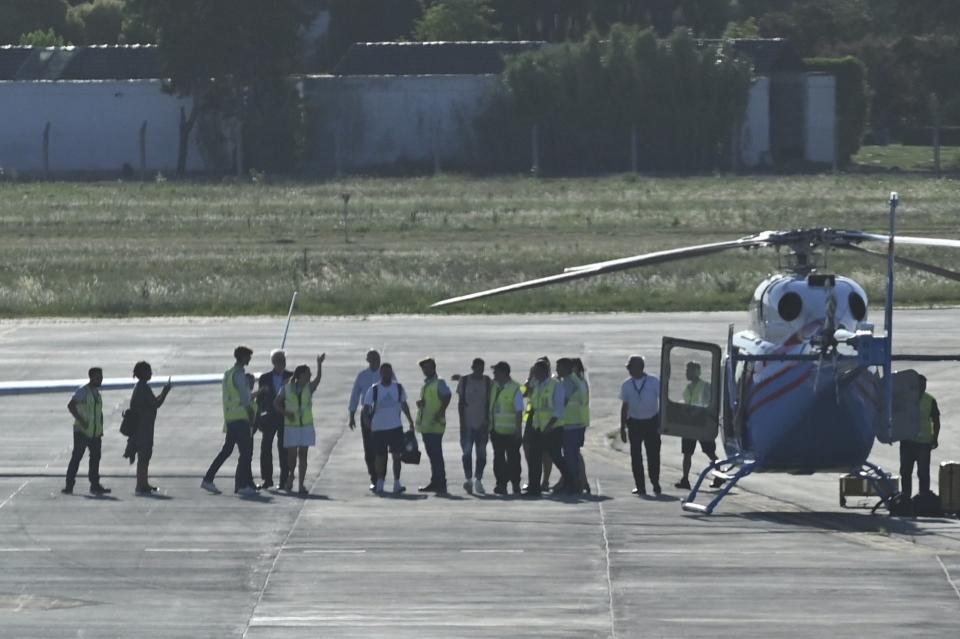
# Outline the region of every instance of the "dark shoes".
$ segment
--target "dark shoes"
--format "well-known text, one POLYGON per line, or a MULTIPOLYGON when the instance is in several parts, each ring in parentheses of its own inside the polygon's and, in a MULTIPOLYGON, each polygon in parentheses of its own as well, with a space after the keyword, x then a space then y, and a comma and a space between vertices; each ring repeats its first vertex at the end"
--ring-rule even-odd
POLYGON ((274 486, 274 484, 272 480, 268 480, 263 482, 257 487, 257 490, 265 490, 270 488, 274 486))
POLYGON ((418 492, 425 493, 434 492, 438 492, 438 486, 432 482, 431 482, 426 485, 418 487, 418 492))
POLYGON ((105 487, 100 484, 96 484, 91 486, 90 491, 92 494, 99 495, 111 494, 111 489, 105 487))
POLYGON ((632 489, 632 493, 633 495, 642 496, 646 496, 647 494, 645 488, 639 487, 632 489))
POLYGON ((686 490, 692 489, 688 479, 684 478, 679 481, 675 484, 675 488, 680 489, 688 489, 686 490))
POLYGON ((499 495, 507 495, 507 491, 506 486, 500 485, 499 484, 494 487, 493 492, 494 494, 499 495))
POLYGON ((521 487, 519 483, 514 483, 512 487, 514 496, 515 495, 521 495, 522 493, 521 487))
POLYGON ((71 484, 67 484, 61 491, 61 493, 69 495, 73 494, 73 485, 71 484))
POLYGON ((715 489, 723 486, 725 482, 724 480, 718 477, 715 477, 712 482, 710 487, 715 489))
POLYGON ((653 484, 653 491, 655 496, 659 496, 663 493, 660 486, 657 482, 657 484, 653 484))

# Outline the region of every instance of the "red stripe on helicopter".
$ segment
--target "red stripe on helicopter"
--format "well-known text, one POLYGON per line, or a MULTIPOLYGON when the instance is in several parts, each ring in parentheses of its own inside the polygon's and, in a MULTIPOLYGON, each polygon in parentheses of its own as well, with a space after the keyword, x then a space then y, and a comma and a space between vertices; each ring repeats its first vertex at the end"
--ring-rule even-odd
POLYGON ((796 362, 789 364, 779 371, 769 377, 762 380, 752 388, 747 398, 748 403, 753 400, 759 391, 769 384, 790 372, 799 366, 803 362, 796 362))
POLYGON ((755 412, 761 407, 781 397, 794 390, 810 378, 812 372, 808 371, 796 380, 786 385, 755 403, 749 406, 746 413, 748 417, 755 412))

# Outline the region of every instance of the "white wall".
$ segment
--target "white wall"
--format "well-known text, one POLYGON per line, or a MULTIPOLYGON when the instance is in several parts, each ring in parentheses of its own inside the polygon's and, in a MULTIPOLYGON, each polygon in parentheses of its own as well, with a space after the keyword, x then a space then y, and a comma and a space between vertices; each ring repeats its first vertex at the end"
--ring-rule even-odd
POLYGON ((339 168, 344 171, 382 167, 397 163, 432 164, 435 150, 441 165, 469 166, 475 147, 474 119, 482 112, 499 81, 498 76, 371 76, 353 77, 313 76, 303 80, 304 93, 308 102, 315 111, 318 128, 314 135, 310 156, 316 170, 333 170, 339 160, 339 168))
POLYGON ((836 80, 833 75, 818 73, 807 73, 804 78, 806 102, 805 117, 805 157, 807 161, 832 164, 835 158, 836 136, 836 80))
POLYGON ((748 103, 744 122, 741 128, 740 147, 740 163, 744 166, 752 168, 771 163, 770 144, 770 79, 766 77, 757 77, 751 85, 748 97, 748 103))
MULTIPOLYGON (((190 102, 163 93, 158 80, 124 81, 0 82, 0 167, 26 172, 43 171, 42 140, 46 122, 51 124, 49 155, 51 172, 100 171, 120 171, 125 163, 139 171, 139 131, 143 121, 147 121, 147 170, 169 172, 176 169, 180 105, 190 108, 190 102)), ((196 144, 192 143, 188 158, 188 170, 204 169, 196 144)))

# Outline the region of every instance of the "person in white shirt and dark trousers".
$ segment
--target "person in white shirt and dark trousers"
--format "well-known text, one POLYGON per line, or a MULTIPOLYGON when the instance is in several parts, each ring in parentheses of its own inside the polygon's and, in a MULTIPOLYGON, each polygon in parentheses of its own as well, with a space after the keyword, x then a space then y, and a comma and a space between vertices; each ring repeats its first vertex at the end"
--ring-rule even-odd
POLYGON ((661 492, 659 480, 661 439, 659 431, 659 415, 660 379, 644 373, 645 363, 643 357, 634 355, 629 358, 626 368, 631 376, 622 384, 619 396, 622 402, 621 410, 620 429, 621 438, 624 443, 630 441, 632 471, 635 483, 633 493, 642 496, 646 494, 642 448, 646 447, 647 461, 647 470, 654 494, 659 496, 661 492))
MULTIPOLYGON (((368 390, 381 379, 379 371, 382 358, 377 350, 369 350, 366 355, 368 367, 359 372, 355 380, 350 397, 348 410, 349 418, 349 428, 354 431, 356 427, 356 412, 368 390)), ((372 442, 372 434, 369 416, 366 411, 361 411, 360 420, 360 425, 365 461, 371 485, 371 490, 374 489, 377 477, 375 460, 376 456, 372 442)))

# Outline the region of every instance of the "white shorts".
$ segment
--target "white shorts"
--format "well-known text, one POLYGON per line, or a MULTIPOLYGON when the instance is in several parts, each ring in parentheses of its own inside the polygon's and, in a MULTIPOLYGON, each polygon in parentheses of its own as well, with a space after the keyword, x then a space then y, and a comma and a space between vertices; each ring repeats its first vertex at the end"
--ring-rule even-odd
POLYGON ((290 426, 284 426, 284 448, 307 447, 315 446, 316 442, 315 426, 300 426, 296 427, 290 426))

